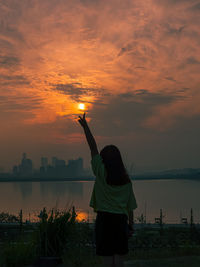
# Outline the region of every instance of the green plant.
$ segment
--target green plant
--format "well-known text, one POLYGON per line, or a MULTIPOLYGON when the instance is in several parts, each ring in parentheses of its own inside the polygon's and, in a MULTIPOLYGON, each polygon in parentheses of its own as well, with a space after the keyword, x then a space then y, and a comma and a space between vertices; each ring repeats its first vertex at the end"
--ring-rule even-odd
POLYGON ((19 222, 19 217, 16 216, 8 213, 6 212, 1 212, 0 215, 0 220, 1 224, 3 222, 7 223, 14 222, 19 222))
POLYGON ((40 221, 38 224, 38 239, 40 255, 43 256, 61 256, 70 238, 73 234, 75 226, 75 222, 76 216, 75 208, 74 207, 68 211, 60 211, 56 209, 52 209, 48 213, 44 207, 39 216, 40 221))

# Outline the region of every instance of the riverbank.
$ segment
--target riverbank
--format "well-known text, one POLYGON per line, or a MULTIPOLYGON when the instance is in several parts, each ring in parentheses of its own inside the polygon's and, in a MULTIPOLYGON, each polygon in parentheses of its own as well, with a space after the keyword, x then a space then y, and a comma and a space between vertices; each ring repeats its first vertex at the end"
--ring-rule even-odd
MULTIPOLYGON (((77 182, 86 181, 95 181, 95 177, 82 177, 72 178, 50 177, 28 177, 30 178, 24 177, 0 177, 0 183, 3 182, 62 182, 71 181, 77 182)), ((146 181, 155 180, 196 180, 200 181, 200 177, 190 177, 190 178, 187 176, 173 177, 167 176, 159 177, 153 176, 151 177, 147 176, 133 176, 135 177, 131 177, 131 179, 132 181, 137 180, 148 180, 146 181)))
MULTIPOLYGON (((94 223, 82 222, 76 221, 76 215, 74 207, 70 212, 63 212, 55 211, 48 212, 44 208, 39 215, 39 223, 22 222, 22 215, 20 220, 14 223, 0 223, 0 266, 38 266, 33 264, 41 259, 41 257, 61 257, 63 264, 60 266, 85 266, 90 267, 94 266, 101 267, 101 257, 96 256, 95 250, 94 223), (58 240, 60 245, 58 250, 58 240)), ((127 266, 153 266, 183 266, 180 260, 180 265, 166 265, 170 262, 174 264, 181 257, 192 256, 189 261, 194 262, 195 257, 200 254, 200 229, 199 225, 183 225, 167 225, 135 223, 135 233, 129 239, 129 253, 126 257, 127 266)), ((190 266, 199 266, 190 264, 190 266)))

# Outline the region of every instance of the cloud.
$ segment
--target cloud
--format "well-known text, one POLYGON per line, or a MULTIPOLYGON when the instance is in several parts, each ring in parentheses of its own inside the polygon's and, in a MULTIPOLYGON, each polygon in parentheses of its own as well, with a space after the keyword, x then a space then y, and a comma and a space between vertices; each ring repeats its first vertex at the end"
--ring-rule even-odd
POLYGON ((186 26, 180 26, 176 28, 174 27, 169 26, 171 25, 167 25, 167 30, 168 34, 173 35, 178 35, 182 34, 186 26))
POLYGON ((43 99, 31 96, 27 97, 23 96, 8 96, 10 97, 4 96, 0 96, 0 114, 1 120, 11 125, 17 123, 19 126, 19 123, 23 123, 24 120, 29 119, 34 117, 33 112, 35 109, 36 111, 41 108, 40 107, 43 100, 43 99))
POLYGON ((176 80, 172 77, 166 77, 164 78, 170 81, 176 82, 176 80))
POLYGON ((102 107, 93 105, 95 107, 92 113, 88 113, 91 118, 91 123, 96 124, 97 132, 101 135, 117 136, 124 135, 135 132, 140 133, 149 130, 149 126, 145 124, 146 120, 152 117, 160 116, 155 112, 158 107, 168 106, 180 100, 182 97, 178 95, 171 95, 160 93, 153 93, 143 89, 136 91, 132 93, 129 92, 116 95, 112 95, 105 99, 106 105, 102 107))
MULTIPOLYGON (((199 9, 199 1, 175 0, 125 1, 115 0, 108 1, 74 0, 66 1, 60 0, 26 1, 9 0, 0 2, 0 89, 2 118, 6 129, 16 124, 22 129, 33 129, 35 125, 40 129, 37 133, 45 143, 45 136, 48 132, 49 143, 59 139, 59 143, 65 142, 65 135, 69 135, 71 142, 78 142, 80 135, 78 128, 74 126, 74 119, 78 114, 77 103, 82 101, 88 105, 88 115, 92 124, 97 131, 99 140, 116 136, 122 140, 128 145, 133 135, 137 140, 147 132, 155 136, 165 132, 173 131, 179 125, 182 130, 187 129, 182 125, 200 114, 199 76, 200 48, 199 26, 200 22, 197 13, 199 9)), ((34 140, 33 130, 26 130, 30 135, 30 140, 34 140)), ((12 132, 10 128, 4 133, 5 137, 12 132)), ((15 133, 20 135, 21 131, 16 129, 15 133)))
POLYGON ((197 11, 197 14, 200 10, 200 2, 198 2, 196 3, 189 8, 189 9, 191 12, 195 12, 196 13, 197 11))
POLYGON ((92 88, 87 88, 89 87, 84 88, 80 83, 74 83, 70 84, 58 84, 52 85, 53 90, 60 92, 71 97, 71 99, 72 99, 79 102, 80 101, 81 101, 83 97, 91 96, 95 97, 104 96, 110 95, 104 89, 92 88))
POLYGON ((27 79, 27 78, 21 75, 0 75, 0 84, 2 87, 4 86, 8 86, 15 85, 13 86, 29 85, 30 83, 27 79))
POLYGON ((198 64, 196 65, 200 64, 200 61, 193 57, 190 57, 186 59, 186 64, 198 64))
POLYGON ((14 56, 7 56, 3 55, 5 56, 0 55, 0 67, 2 67, 9 68, 13 66, 17 66, 21 63, 20 62, 19 58, 18 58, 14 56))
MULTIPOLYGON (((162 0, 158 1, 160 0, 155 0, 155 1, 157 4, 166 5, 170 7, 172 7, 176 5, 181 6, 185 6, 186 3, 187 5, 188 1, 186 0, 162 0)), ((192 5, 192 4, 197 2, 197 0, 191 0, 189 4, 192 5)))

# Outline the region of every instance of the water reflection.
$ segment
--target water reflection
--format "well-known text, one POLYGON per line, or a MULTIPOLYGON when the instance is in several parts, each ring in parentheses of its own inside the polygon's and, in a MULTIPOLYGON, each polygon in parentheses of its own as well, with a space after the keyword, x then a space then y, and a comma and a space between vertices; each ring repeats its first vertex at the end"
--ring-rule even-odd
POLYGON ((72 195, 76 197, 82 198, 83 196, 83 184, 79 182, 40 182, 40 192, 43 197, 45 197, 49 195, 54 195, 52 196, 58 197, 66 195, 72 195))
POLYGON ((89 214, 83 211, 77 211, 76 214, 77 212, 77 217, 76 218, 79 222, 82 221, 87 221, 89 216, 87 215, 89 214))
POLYGON ((32 194, 32 182, 20 182, 16 183, 12 183, 13 185, 14 191, 19 191, 21 194, 22 199, 25 200, 28 198, 30 198, 32 194))
MULTIPOLYGON (((0 183, 0 212, 8 212, 14 214, 18 214, 21 208, 23 211, 24 218, 29 218, 29 212, 32 219, 32 214, 37 214, 45 207, 49 210, 56 207, 59 209, 67 209, 74 205, 78 214, 77 219, 80 220, 87 220, 88 214, 89 214, 90 221, 97 216, 89 206, 90 199, 94 182, 13 182, 11 183, 0 183)), ((138 207, 135 211, 135 219, 139 218, 141 214, 146 215, 147 222, 154 222, 155 218, 159 217, 160 209, 162 209, 164 217, 164 222, 173 223, 179 223, 181 217, 187 217, 189 220, 191 207, 193 208, 194 216, 194 222, 196 223, 200 222, 200 217, 199 213, 200 205, 200 199, 199 194, 200 184, 198 181, 182 180, 153 180, 149 181, 145 180, 143 181, 134 181, 133 185, 138 205, 138 207)))

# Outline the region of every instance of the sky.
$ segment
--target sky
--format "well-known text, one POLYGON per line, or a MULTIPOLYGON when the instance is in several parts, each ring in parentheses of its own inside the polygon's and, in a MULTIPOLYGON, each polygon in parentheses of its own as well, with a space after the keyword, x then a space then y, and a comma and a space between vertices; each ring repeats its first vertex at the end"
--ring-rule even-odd
POLYGON ((4 171, 11 170, 14 164, 19 164, 23 151, 33 160, 34 166, 38 168, 41 156, 46 156, 50 159, 53 155, 66 160, 83 157, 85 167, 90 167, 90 152, 81 128, 76 118, 83 112, 78 109, 78 103, 84 103, 86 107, 86 117, 97 142, 99 152, 105 145, 113 144, 119 147, 127 169, 142 170, 159 170, 175 168, 200 167, 200 16, 200 0, 122 0, 19 0, 0 0, 0 120, 1 124, 0 137, 0 166, 4 171))

